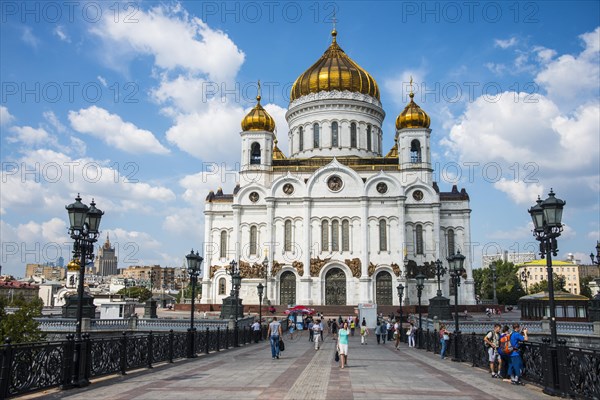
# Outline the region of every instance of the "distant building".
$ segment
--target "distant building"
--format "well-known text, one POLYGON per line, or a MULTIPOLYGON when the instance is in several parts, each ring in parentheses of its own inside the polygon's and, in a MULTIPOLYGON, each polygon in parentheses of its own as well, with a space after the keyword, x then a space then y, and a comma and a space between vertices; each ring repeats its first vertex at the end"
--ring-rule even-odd
MULTIPOLYGON (((580 281, 579 266, 573 262, 552 260, 553 270, 554 276, 565 276, 565 290, 573 294, 580 294, 580 281)), ((529 287, 544 280, 547 280, 546 261, 545 259, 540 259, 520 264, 518 264, 518 270, 517 275, 520 279, 522 271, 528 272, 530 277, 529 277, 527 282, 529 287)))
POLYGON ((121 274, 123 278, 131 279, 135 280, 137 286, 144 286, 150 288, 152 285, 153 290, 162 289, 170 289, 176 286, 175 272, 177 268, 169 267, 162 268, 158 265, 151 266, 131 266, 122 270, 121 274))
POLYGON ((117 259, 115 248, 111 246, 108 233, 104 244, 98 249, 98 253, 95 259, 94 264, 95 270, 97 275, 103 276, 116 275, 118 274, 117 259))
POLYGON ((26 267, 25 278, 38 277, 42 277, 47 280, 61 280, 65 279, 66 275, 66 269, 62 267, 46 264, 27 264, 26 267))
POLYGON ((22 296, 26 301, 30 301, 38 298, 39 286, 31 283, 18 281, 14 280, 0 280, 0 297, 3 297, 11 301, 15 298, 22 296))
POLYGON ((516 265, 532 261, 536 259, 535 253, 520 253, 504 251, 503 253, 499 253, 491 255, 482 255, 482 267, 484 268, 488 267, 491 263, 495 261, 500 260, 504 262, 510 262, 516 265))

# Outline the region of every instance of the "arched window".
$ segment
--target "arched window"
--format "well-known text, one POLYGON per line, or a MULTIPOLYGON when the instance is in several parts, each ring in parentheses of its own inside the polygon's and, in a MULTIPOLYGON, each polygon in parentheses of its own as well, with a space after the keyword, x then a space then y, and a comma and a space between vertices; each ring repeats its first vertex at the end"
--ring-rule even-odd
POLYGON ((316 122, 313 126, 313 147, 315 148, 319 148, 320 146, 319 130, 319 126, 316 122))
POLYGON ((387 226, 386 221, 382 219, 382 220, 379 221, 379 250, 382 251, 387 251, 387 226))
POLYGON ((326 251, 329 249, 328 228, 328 221, 324 220, 323 222, 322 220, 321 233, 321 243, 322 251, 326 251))
POLYGON ((368 125, 367 128, 367 150, 370 151, 372 150, 372 138, 371 125, 368 125))
POLYGON ((251 226, 250 229, 250 255, 256 255, 257 253, 257 227, 255 226, 251 226))
POLYGON ((420 255, 424 254, 423 243, 423 229, 422 225, 417 225, 415 229, 415 240, 416 254, 420 254, 420 255))
POLYGON ((304 145, 304 136, 303 127, 300 127, 299 130, 299 151, 303 151, 304 145))
POLYGON ((225 278, 221 278, 219 279, 218 288, 218 294, 221 295, 225 295, 226 293, 226 280, 225 278))
POLYGON ((347 220, 343 220, 342 223, 342 251, 349 251, 349 221, 347 220))
POLYGON ((338 124, 337 122, 333 122, 332 125, 332 135, 331 139, 332 147, 338 147, 339 140, 338 139, 338 124))
POLYGON ((284 251, 291 251, 292 249, 292 221, 290 220, 286 220, 284 224, 284 251))
POLYGON ((352 148, 356 148, 357 146, 357 130, 356 123, 352 122, 354 123, 351 123, 350 132, 350 147, 352 148))
POLYGON ((260 144, 256 142, 253 142, 251 146, 250 164, 261 164, 261 151, 260 144))
POLYGON ((415 139, 411 141, 411 145, 410 154, 411 163, 420 163, 422 158, 421 157, 421 146, 419 140, 415 139))
POLYGON ((333 220, 331 226, 331 241, 332 251, 339 251, 339 223, 337 220, 333 220))
POLYGON ((456 254, 455 253, 455 241, 454 230, 450 229, 447 232, 447 242, 448 256, 456 254))
POLYGON ((220 236, 220 258, 226 258, 227 256, 227 232, 225 231, 221 231, 220 236))

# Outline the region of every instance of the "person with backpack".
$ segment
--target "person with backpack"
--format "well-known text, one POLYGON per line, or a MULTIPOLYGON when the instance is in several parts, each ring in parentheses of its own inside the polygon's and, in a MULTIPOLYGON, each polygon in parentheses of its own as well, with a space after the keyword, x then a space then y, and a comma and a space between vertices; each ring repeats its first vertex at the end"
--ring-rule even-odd
MULTIPOLYGON (((510 330, 508 325, 503 325, 501 333, 499 337, 499 342, 498 353, 500 357, 501 363, 498 368, 499 372, 498 371, 499 378, 503 379, 508 377, 508 368, 510 361, 510 355, 504 354, 504 351, 502 349, 502 339, 508 337, 510 341, 510 330)), ((508 381, 508 379, 505 380, 508 381)))
POLYGON ((484 345, 486 349, 488 354, 488 358, 490 365, 490 370, 492 378, 497 378, 501 376, 499 374, 501 369, 502 361, 499 356, 498 352, 499 342, 499 334, 501 329, 501 325, 499 323, 495 323, 493 329, 487 333, 484 337, 484 345), (498 368, 496 373, 494 369, 496 361, 498 362, 498 368))
POLYGON ((527 328, 523 329, 521 335, 521 329, 519 323, 513 323, 513 331, 510 337, 510 350, 512 350, 510 357, 510 362, 508 372, 511 378, 511 383, 514 385, 523 385, 520 379, 522 373, 523 367, 523 363, 520 351, 520 344, 524 341, 528 341, 528 337, 527 328))

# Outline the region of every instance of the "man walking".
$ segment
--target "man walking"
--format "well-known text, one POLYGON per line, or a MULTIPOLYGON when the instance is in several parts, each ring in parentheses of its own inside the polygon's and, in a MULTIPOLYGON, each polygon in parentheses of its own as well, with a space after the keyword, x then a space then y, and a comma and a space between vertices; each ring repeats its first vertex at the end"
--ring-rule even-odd
POLYGON ((312 329, 313 335, 313 340, 315 344, 315 350, 319 350, 319 345, 321 337, 321 333, 322 329, 321 328, 321 324, 319 320, 317 320, 313 325, 312 329))
POLYGON ((260 339, 261 340, 262 340, 261 333, 261 325, 258 320, 255 320, 255 321, 252 326, 252 329, 254 337, 255 343, 258 343, 260 339))
POLYGON ((275 315, 272 322, 269 325, 267 335, 270 339, 271 350, 273 359, 279 359, 280 350, 279 345, 280 338, 282 335, 282 329, 281 324, 277 321, 277 317, 275 315))

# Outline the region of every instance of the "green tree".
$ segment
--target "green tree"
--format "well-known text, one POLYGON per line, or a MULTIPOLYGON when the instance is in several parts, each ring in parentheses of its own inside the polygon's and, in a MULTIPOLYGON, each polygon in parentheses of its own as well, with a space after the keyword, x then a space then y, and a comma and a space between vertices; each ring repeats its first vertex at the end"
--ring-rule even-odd
MULTIPOLYGON (((548 280, 543 280, 535 284, 529 286, 529 292, 533 294, 533 293, 546 292, 548 291, 548 280)), ((556 273, 553 277, 553 287, 555 291, 560 291, 558 290, 565 291, 565 277, 562 275, 556 275, 556 273)))
MULTIPOLYGON (((510 305, 517 304, 519 298, 525 295, 523 287, 517 275, 518 268, 513 263, 501 261, 496 261, 496 293, 499 304, 510 305)), ((475 290, 481 299, 493 299, 493 283, 492 272, 490 268, 481 268, 473 271, 473 276, 475 283, 475 290)))
POLYGON ((43 301, 39 298, 29 301, 27 301, 21 296, 14 299, 9 305, 17 308, 13 313, 7 313, 6 308, 9 304, 6 298, 0 297, 0 338, 10 337, 12 343, 36 342, 44 339, 45 335, 39 328, 39 323, 33 319, 40 316, 43 305, 43 301))
MULTIPOLYGON (((177 295, 176 298, 177 303, 181 303, 184 299, 191 299, 192 295, 192 289, 191 285, 187 285, 185 288, 180 290, 177 295)), ((195 292, 196 297, 200 296, 202 293, 202 285, 196 283, 195 292)))
POLYGON ((594 295, 588 285, 594 278, 590 276, 586 276, 581 278, 580 279, 580 294, 587 297, 591 299, 594 295))
POLYGON ((129 287, 120 289, 117 294, 123 295, 129 298, 137 298, 139 302, 144 302, 152 297, 152 294, 150 290, 144 287, 136 286, 132 286, 134 287, 129 287))

